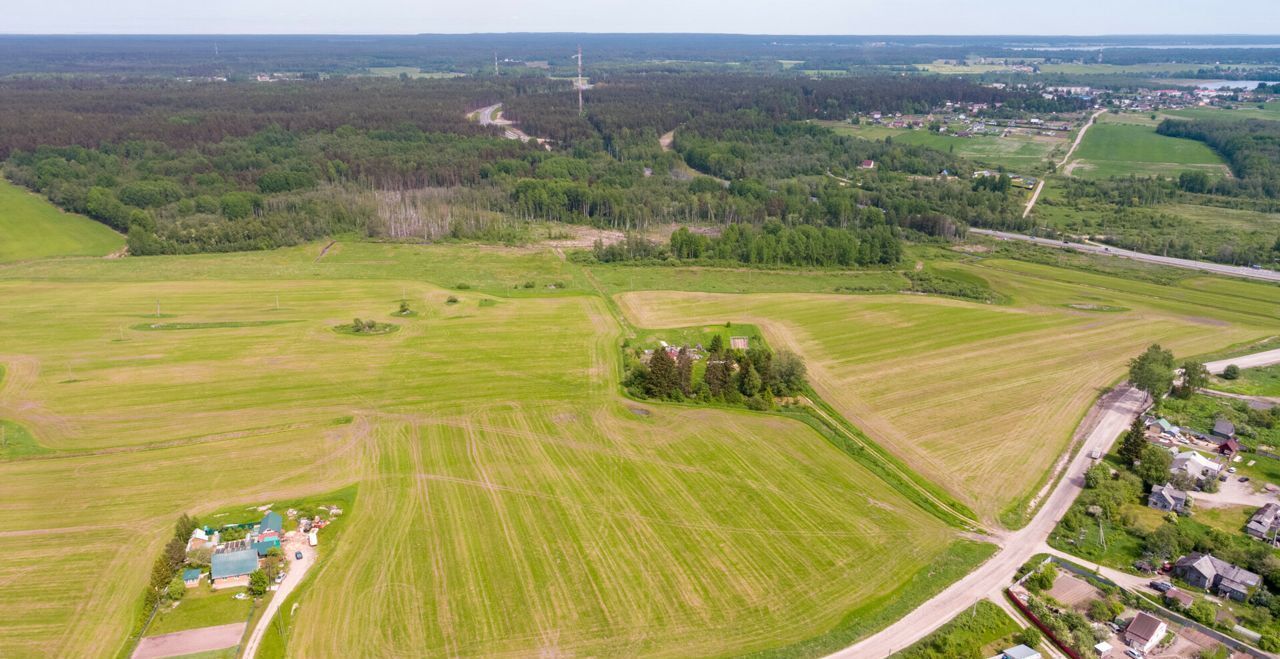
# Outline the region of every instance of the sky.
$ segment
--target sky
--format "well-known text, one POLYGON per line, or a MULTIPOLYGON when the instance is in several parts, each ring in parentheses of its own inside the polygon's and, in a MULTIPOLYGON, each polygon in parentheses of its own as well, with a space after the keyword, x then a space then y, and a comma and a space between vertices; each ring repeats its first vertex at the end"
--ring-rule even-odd
POLYGON ((1048 35, 1154 34, 1280 34, 1280 11, 1275 0, 1080 0, 998 3, 955 0, 654 0, 593 0, 584 3, 565 0, 200 0, 42 0, 7 0, 0 16, 0 33, 53 34, 392 34, 500 32, 705 32, 751 34, 1025 34, 1048 35))

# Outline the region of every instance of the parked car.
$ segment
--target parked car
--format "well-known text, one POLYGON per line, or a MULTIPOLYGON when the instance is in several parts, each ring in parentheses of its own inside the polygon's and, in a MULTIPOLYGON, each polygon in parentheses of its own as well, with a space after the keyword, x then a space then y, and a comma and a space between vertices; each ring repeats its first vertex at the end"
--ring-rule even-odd
POLYGON ((1237 469, 1236 467, 1231 467, 1227 469, 1228 473, 1236 473, 1237 469))
POLYGON ((1143 655, 1140 651, 1130 648, 1126 650, 1124 654, 1135 659, 1142 659, 1143 655))
POLYGON ((1152 589, 1162 593, 1166 592, 1172 588, 1172 584, 1170 582, 1160 581, 1151 581, 1149 585, 1152 589))
POLYGON ((300 551, 296 551, 295 554, 295 559, 298 560, 302 560, 303 558, 303 553, 300 551))
POLYGON ((1238 479, 1238 482, 1249 482, 1250 478, 1246 476, 1243 476, 1238 479))

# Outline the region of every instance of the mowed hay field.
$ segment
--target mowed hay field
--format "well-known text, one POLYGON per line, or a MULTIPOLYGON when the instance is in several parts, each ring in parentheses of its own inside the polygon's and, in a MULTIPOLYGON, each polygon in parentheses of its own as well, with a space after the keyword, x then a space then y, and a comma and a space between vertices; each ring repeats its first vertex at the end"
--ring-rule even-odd
POLYGON ((58 256, 101 256, 109 254, 124 246, 124 237, 102 224, 86 217, 65 212, 51 205, 48 201, 9 182, 0 175, 0 263, 24 259, 58 256))
POLYGON ((109 656, 121 651, 155 558, 177 516, 359 488, 342 537, 326 553, 294 616, 289 651, 294 656, 714 654, 766 651, 824 637, 837 644, 880 625, 964 572, 984 555, 802 424, 772 415, 624 402, 617 394, 619 328, 600 297, 588 295, 580 274, 550 252, 342 244, 318 258, 319 246, 227 256, 38 262, 0 266, 0 295, 10 322, 0 323, 0 418, 25 426, 49 452, 0 462, 0 657, 109 656), (343 336, 329 329, 356 316, 399 324, 401 330, 384 336, 343 336), (403 294, 419 316, 390 318, 403 294))
POLYGON ((1129 116, 1114 118, 1104 113, 1088 131, 1065 169, 1066 173, 1083 178, 1106 178, 1118 176, 1175 176, 1184 171, 1205 171, 1212 174, 1229 175, 1229 171, 1223 159, 1204 143, 1188 139, 1169 137, 1157 134, 1154 125, 1142 125, 1129 116))
POLYGON ((873 439, 898 455, 923 474, 948 489, 986 519, 1016 522, 1068 443, 1073 429, 1101 390, 1123 376, 1126 361, 1152 342, 1159 342, 1185 357, 1264 336, 1280 328, 1275 319, 1280 288, 1234 282, 1212 294, 1185 287, 1174 288, 1017 262, 988 261, 947 267, 985 280, 1015 301, 1006 307, 919 296, 867 296, 812 294, 733 295, 666 292, 632 292, 616 296, 626 313, 640 326, 659 327, 735 321, 759 324, 774 347, 790 347, 805 356, 816 391, 873 439), (1120 312, 1087 311, 1070 305, 1120 307, 1120 312))

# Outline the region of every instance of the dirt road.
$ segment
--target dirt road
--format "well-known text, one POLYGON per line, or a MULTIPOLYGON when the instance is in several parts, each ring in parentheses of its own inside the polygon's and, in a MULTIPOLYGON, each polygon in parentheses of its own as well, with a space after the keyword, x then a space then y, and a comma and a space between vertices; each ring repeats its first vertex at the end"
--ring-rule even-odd
POLYGON ((1204 364, 1212 374, 1221 374, 1228 365, 1234 364, 1242 369, 1268 366, 1280 363, 1280 349, 1276 349, 1230 359, 1225 359, 1204 364))
POLYGON ((303 580, 307 572, 315 563, 317 556, 316 549, 307 545, 306 536, 295 531, 287 534, 282 548, 289 563, 289 569, 286 577, 270 600, 265 611, 254 628, 241 656, 247 659, 253 659, 268 627, 273 618, 292 592, 303 580), (301 560, 295 560, 294 556, 300 550, 304 556, 301 560))
POLYGON ((480 109, 468 114, 468 118, 476 121, 483 126, 496 126, 503 127, 505 138, 527 142, 535 138, 514 127, 513 122, 502 117, 502 103, 497 103, 480 109))
MULTIPOLYGON (((1006 240, 1017 240, 1046 246, 1129 259, 1184 269, 1194 270, 1216 274, 1265 281, 1280 282, 1280 272, 1262 269, 1257 269, 1141 253, 1114 247, 1041 238, 1013 233, 971 228, 970 233, 988 236, 1006 240)), ((1243 362, 1237 361, 1238 365, 1245 367, 1243 362)))
POLYGON ((1032 194, 1027 203, 1022 216, 1024 218, 1028 217, 1037 201, 1045 185, 1043 178, 1037 184, 1032 194))
POLYGON ((1092 461, 1088 456, 1092 450, 1105 451, 1147 405, 1147 395, 1124 384, 1117 396, 1107 398, 1097 424, 1070 462, 1063 478, 1047 498, 1042 508, 1024 529, 1003 534, 996 539, 1000 547, 994 556, 976 570, 924 603, 909 614, 884 630, 829 656, 850 659, 872 657, 886 657, 915 643, 981 599, 1002 597, 1001 592, 1010 582, 1017 569, 1042 548, 1049 534, 1083 488, 1083 475, 1092 461))
POLYGON ((217 626, 194 629, 156 636, 142 638, 130 659, 159 659, 211 651, 234 647, 239 643, 247 623, 241 622, 217 626))
POLYGON ((1094 113, 1080 130, 1068 151, 1058 164, 1059 168, 1064 167, 1082 141, 1086 133, 1100 115, 1107 111, 1103 109, 1094 113))

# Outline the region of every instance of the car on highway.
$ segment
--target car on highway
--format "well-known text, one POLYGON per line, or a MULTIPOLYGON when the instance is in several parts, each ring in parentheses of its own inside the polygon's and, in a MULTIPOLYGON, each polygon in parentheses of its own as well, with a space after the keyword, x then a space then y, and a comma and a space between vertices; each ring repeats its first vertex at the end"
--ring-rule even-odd
POLYGON ((295 559, 298 560, 302 560, 303 558, 303 553, 300 551, 296 551, 295 554, 295 559))

